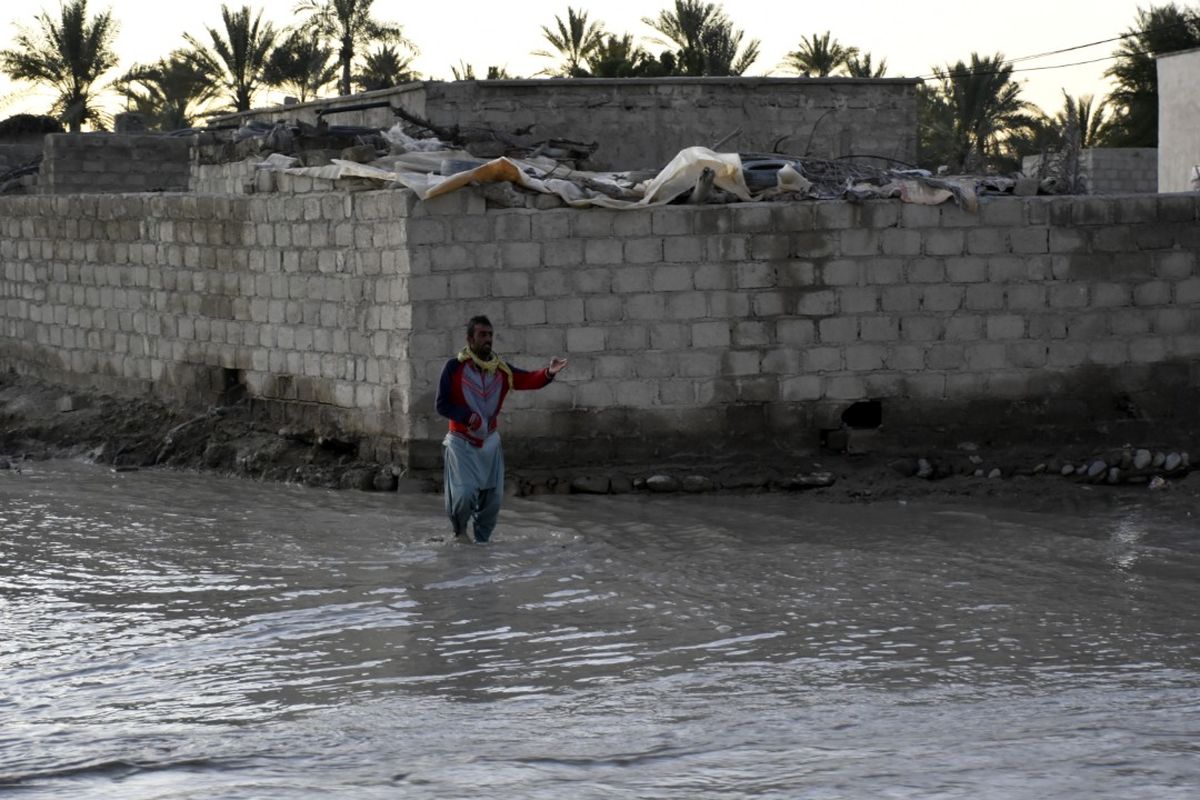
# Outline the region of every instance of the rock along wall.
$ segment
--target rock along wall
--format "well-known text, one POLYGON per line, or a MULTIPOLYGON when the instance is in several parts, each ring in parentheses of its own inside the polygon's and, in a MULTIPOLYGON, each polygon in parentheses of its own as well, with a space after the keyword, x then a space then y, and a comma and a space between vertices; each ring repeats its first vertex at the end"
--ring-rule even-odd
POLYGON ((465 190, 423 205, 401 190, 209 197, 181 195, 0 198, 0 367, 119 391, 154 392, 177 403, 216 403, 237 385, 282 418, 364 434, 382 455, 424 466, 435 464, 443 423, 432 410, 437 377, 445 360, 461 346, 468 316, 489 313, 498 329, 497 348, 521 366, 538 367, 556 353, 570 356, 571 368, 541 393, 515 393, 506 411, 505 430, 513 462, 570 463, 658 458, 668 454, 808 449, 857 400, 881 401, 885 431, 897 435, 1022 439, 1132 420, 1192 426, 1200 387, 1200 195, 985 199, 978 214, 886 201, 667 207, 637 211, 488 209, 481 196, 465 190))
POLYGON ((314 121, 318 109, 326 109, 328 123, 391 127, 398 119, 387 109, 336 110, 388 99, 443 126, 486 127, 509 132, 532 126, 533 139, 562 138, 600 144, 590 166, 604 170, 659 169, 686 146, 712 146, 732 133, 721 149, 740 152, 777 152, 832 158, 849 155, 876 156, 912 164, 916 157, 916 79, 790 78, 665 78, 661 79, 581 79, 426 82, 363 95, 212 118, 216 124, 239 124, 252 119, 314 121))

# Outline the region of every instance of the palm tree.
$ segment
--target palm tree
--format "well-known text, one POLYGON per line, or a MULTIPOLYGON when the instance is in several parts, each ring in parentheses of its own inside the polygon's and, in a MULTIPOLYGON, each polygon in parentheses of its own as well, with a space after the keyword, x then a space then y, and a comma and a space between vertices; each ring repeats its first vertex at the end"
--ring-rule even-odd
POLYGON ((410 69, 411 57, 405 57, 391 45, 379 45, 377 49, 367 54, 362 70, 354 78, 363 92, 389 88, 415 80, 415 73, 410 69))
POLYGON ((941 158, 951 167, 965 171, 979 170, 996 166, 1003 142, 1011 133, 1034 126, 1038 110, 1020 98, 1020 85, 1011 79, 1012 67, 999 52, 986 58, 972 52, 969 65, 960 61, 943 69, 935 67, 934 73, 939 82, 918 95, 923 107, 919 112, 923 138, 941 142, 941 158))
POLYGON ((587 69, 593 77, 605 78, 658 77, 667 74, 667 70, 652 56, 636 44, 632 34, 626 33, 620 36, 608 34, 589 56, 587 60, 587 69))
POLYGON ((881 78, 885 76, 887 67, 887 59, 882 59, 877 66, 872 66, 872 54, 868 52, 855 55, 848 58, 845 63, 846 72, 850 77, 861 78, 881 78))
POLYGON ((656 18, 643 18, 642 22, 655 30, 662 37, 656 41, 678 48, 674 54, 675 68, 678 74, 696 76, 718 76, 743 75, 758 57, 760 42, 756 39, 750 40, 742 48, 743 32, 734 28, 720 5, 699 0, 675 0, 674 8, 662 10, 656 18))
POLYGON ((555 15, 555 31, 547 26, 541 26, 543 37, 553 47, 555 52, 545 50, 533 51, 533 55, 562 60, 555 71, 546 70, 545 73, 563 77, 587 77, 587 72, 582 66, 603 42, 604 31, 602 22, 589 22, 587 11, 576 11, 568 5, 566 21, 555 15))
POLYGON ((253 96, 263 81, 268 57, 277 34, 271 23, 262 21, 262 10, 252 17, 250 6, 243 6, 236 12, 222 4, 221 9, 224 31, 209 27, 205 29, 211 41, 211 49, 190 34, 185 34, 184 39, 193 49, 191 56, 213 77, 214 87, 230 93, 235 111, 245 111, 250 109, 253 96))
POLYGON ((217 92, 212 75, 188 51, 176 50, 167 57, 151 65, 133 67, 117 84, 135 110, 147 117, 151 125, 162 130, 175 130, 189 128, 206 103, 215 98, 217 92))
POLYGON ((109 9, 89 19, 86 0, 69 0, 61 7, 57 19, 44 12, 37 17, 38 31, 20 30, 15 40, 15 48, 0 51, 0 69, 15 80, 27 80, 51 86, 58 93, 51 111, 67 122, 71 132, 79 132, 83 123, 103 124, 103 115, 95 105, 95 83, 118 62, 113 48, 117 27, 109 9))
MULTIPOLYGON (((371 15, 372 0, 301 0, 296 10, 311 13, 310 24, 322 36, 336 44, 338 49, 338 63, 341 69, 341 76, 338 87, 341 94, 347 95, 352 93, 352 68, 357 53, 373 44, 402 46, 416 55, 416 47, 404 38, 402 29, 399 25, 374 19, 371 15)), ((402 59, 405 65, 411 59, 402 59)))
POLYGON ((1116 87, 1108 97, 1116 112, 1113 135, 1114 145, 1130 147, 1156 147, 1158 142, 1158 103, 1156 55, 1200 47, 1200 12, 1180 7, 1173 1, 1162 6, 1138 10, 1135 24, 1114 54, 1116 59, 1104 75, 1114 79, 1116 87))
POLYGON ((788 53, 783 67, 806 77, 828 77, 839 69, 847 68, 849 60, 858 56, 858 49, 853 47, 844 47, 827 32, 803 37, 797 50, 788 53))
POLYGON ((333 50, 323 45, 319 37, 308 31, 293 31, 285 41, 273 50, 269 56, 263 72, 264 82, 268 85, 281 88, 296 96, 301 103, 315 97, 326 87, 335 82, 338 75, 338 65, 333 59, 333 50))
POLYGON ((1055 116, 1053 121, 1056 129, 1077 139, 1077 148, 1082 149, 1105 146, 1113 132, 1113 119, 1108 116, 1109 108, 1107 101, 1101 101, 1097 106, 1093 96, 1089 95, 1074 98, 1064 90, 1064 106, 1055 116))
MULTIPOLYGON (((477 80, 473 66, 461 60, 457 66, 451 66, 451 71, 455 81, 472 80, 477 80)), ((487 68, 486 80, 498 80, 515 79, 515 77, 508 72, 507 67, 497 66, 492 65, 487 68)))

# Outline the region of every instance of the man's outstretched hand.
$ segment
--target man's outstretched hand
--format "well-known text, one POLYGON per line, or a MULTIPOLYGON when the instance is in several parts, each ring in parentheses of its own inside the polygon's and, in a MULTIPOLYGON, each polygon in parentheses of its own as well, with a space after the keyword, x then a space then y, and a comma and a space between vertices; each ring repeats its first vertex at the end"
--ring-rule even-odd
POLYGON ((567 367, 568 363, 567 359, 558 357, 553 357, 546 371, 552 376, 556 374, 567 367))

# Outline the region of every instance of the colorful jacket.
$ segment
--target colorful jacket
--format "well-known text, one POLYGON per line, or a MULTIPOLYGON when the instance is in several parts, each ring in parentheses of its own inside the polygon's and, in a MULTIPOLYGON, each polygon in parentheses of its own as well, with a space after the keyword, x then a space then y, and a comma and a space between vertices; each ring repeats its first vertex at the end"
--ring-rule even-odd
MULTIPOLYGON (((508 376, 500 369, 489 375, 470 362, 461 362, 455 357, 445 363, 440 377, 435 404, 437 412, 448 419, 450 432, 460 436, 476 447, 482 446, 484 437, 497 429, 499 413, 510 387, 508 376), (473 431, 471 425, 476 417, 480 424, 473 431)), ((518 390, 536 390, 547 386, 553 379, 546 369, 528 371, 509 365, 512 372, 512 388, 518 390)))

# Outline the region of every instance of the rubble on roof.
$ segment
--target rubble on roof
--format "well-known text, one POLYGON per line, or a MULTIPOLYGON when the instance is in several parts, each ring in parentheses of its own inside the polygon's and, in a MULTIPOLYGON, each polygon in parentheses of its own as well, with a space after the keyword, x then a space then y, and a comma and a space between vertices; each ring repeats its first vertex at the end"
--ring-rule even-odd
MULTIPOLYGON (((991 176, 936 176, 925 170, 882 168, 847 159, 831 160, 781 154, 722 153, 700 146, 686 148, 659 171, 595 172, 576 168, 596 146, 586 144, 573 151, 546 141, 537 146, 495 134, 490 141, 504 145, 504 154, 491 158, 479 158, 482 148, 411 136, 400 124, 381 132, 374 158, 336 157, 318 165, 302 154, 289 157, 276 152, 257 165, 261 168, 328 180, 355 178, 377 181, 381 186, 399 185, 412 190, 424 201, 469 185, 510 184, 520 192, 552 195, 571 207, 597 206, 622 209, 677 203, 710 204, 751 201, 840 199, 853 202, 881 198, 898 198, 904 202, 933 205, 951 201, 968 210, 975 210, 980 195, 1013 193, 1016 179, 991 176)), ((489 192, 489 199, 500 205, 520 205, 511 193, 489 192)), ((482 141, 477 132, 471 142, 482 141)))

